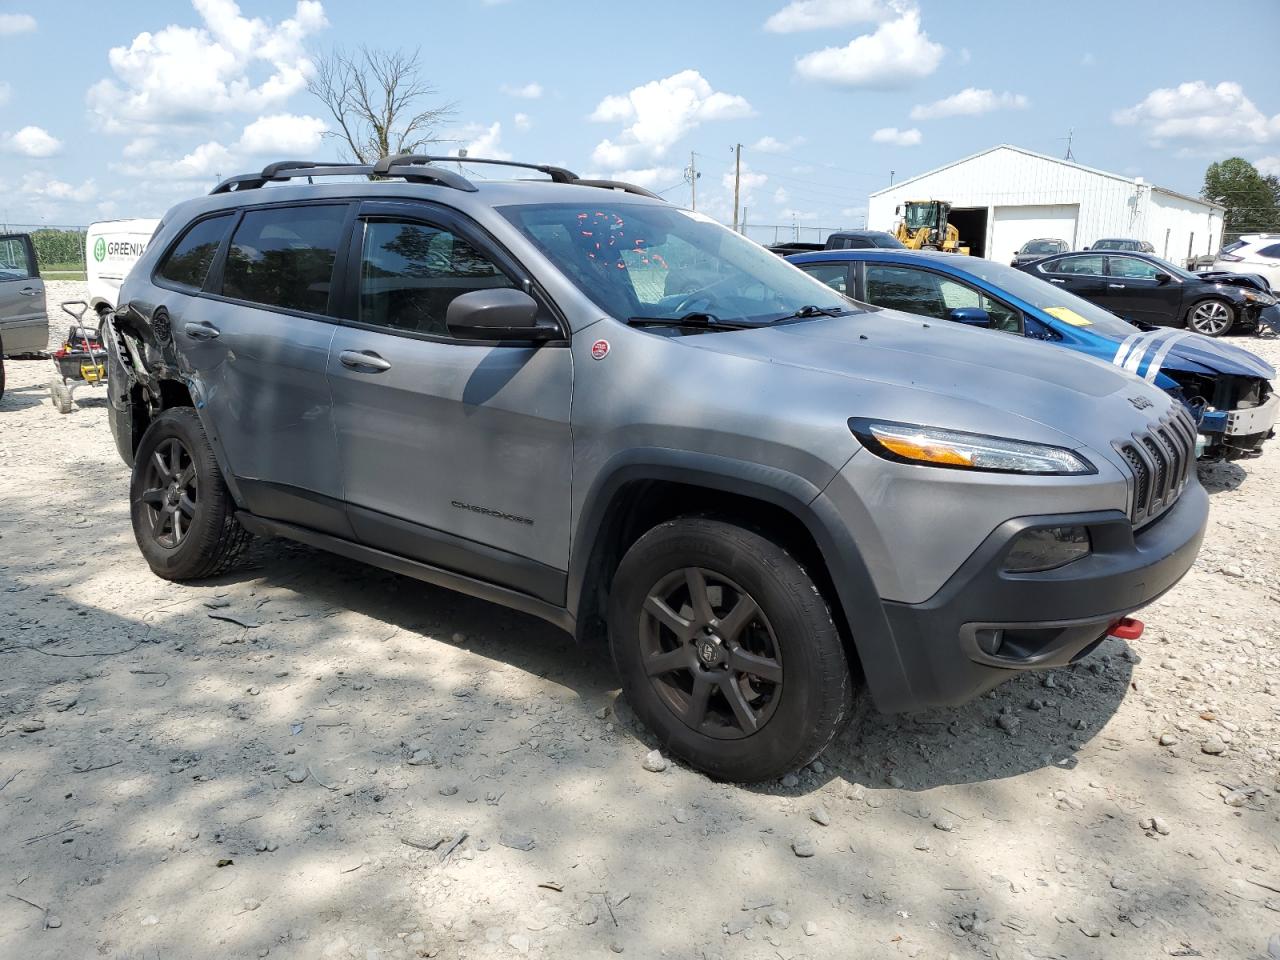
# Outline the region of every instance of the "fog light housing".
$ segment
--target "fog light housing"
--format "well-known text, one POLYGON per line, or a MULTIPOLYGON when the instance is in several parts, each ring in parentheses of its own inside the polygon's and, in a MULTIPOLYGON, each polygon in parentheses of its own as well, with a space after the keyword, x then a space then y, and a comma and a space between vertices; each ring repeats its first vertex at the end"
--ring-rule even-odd
POLYGON ((1060 567, 1089 555, 1092 546, 1087 528, 1080 526, 1058 526, 1025 530, 1016 537, 1005 559, 1004 568, 1005 572, 1022 573, 1043 572, 1060 567))

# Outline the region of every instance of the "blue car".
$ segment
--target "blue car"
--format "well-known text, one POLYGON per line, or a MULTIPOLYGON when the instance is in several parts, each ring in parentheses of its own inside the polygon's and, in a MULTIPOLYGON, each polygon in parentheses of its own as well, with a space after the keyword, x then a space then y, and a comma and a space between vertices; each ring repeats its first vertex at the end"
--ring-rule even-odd
POLYGON ((856 300, 940 320, 950 320, 1045 341, 1121 366, 1158 386, 1185 404, 1200 427, 1196 454, 1203 460, 1240 459, 1258 455, 1272 433, 1280 403, 1269 382, 1277 375, 1273 367, 1247 350, 1190 331, 1134 325, 1094 304, 1017 269, 980 258, 933 252, 858 249, 821 251, 790 256, 788 260, 841 293, 856 300))

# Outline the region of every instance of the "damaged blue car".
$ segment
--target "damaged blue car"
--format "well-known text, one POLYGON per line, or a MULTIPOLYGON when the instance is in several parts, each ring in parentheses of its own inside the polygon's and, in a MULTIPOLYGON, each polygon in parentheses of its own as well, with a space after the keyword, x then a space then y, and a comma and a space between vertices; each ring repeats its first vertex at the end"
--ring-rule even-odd
MULTIPOLYGON (((1245 349, 1188 330, 1139 326, 1069 292, 1012 267, 979 258, 932 252, 881 250, 826 250, 787 257, 796 266, 852 299, 936 319, 953 321, 1041 340, 1087 354, 1122 367, 1151 382, 1184 403, 1198 424, 1197 455, 1201 460, 1233 460, 1257 456, 1272 434, 1280 404, 1270 382, 1277 374, 1271 365, 1245 349)), ((1266 325, 1280 324, 1280 307, 1271 306, 1259 320, 1266 325)))

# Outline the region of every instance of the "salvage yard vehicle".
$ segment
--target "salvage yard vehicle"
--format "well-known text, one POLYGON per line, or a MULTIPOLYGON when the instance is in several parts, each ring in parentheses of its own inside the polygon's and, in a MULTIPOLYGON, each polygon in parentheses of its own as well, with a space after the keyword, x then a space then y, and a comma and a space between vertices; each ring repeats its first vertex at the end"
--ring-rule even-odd
POLYGON ((1261 276, 1267 282, 1269 290, 1280 291, 1280 233, 1242 235, 1233 242, 1223 247, 1207 270, 1213 273, 1229 273, 1261 276))
POLYGON ((6 357, 30 357, 38 355, 47 348, 49 335, 44 286, 40 276, 34 247, 30 235, 19 233, 0 236, 0 398, 4 394, 5 380, 4 361, 6 357))
POLYGON ((949 222, 952 204, 946 201, 930 200, 906 201, 899 211, 901 218, 896 225, 894 236, 905 248, 915 250, 938 250, 949 253, 969 254, 971 248, 961 240, 957 227, 949 222))
POLYGON ((1103 238, 1094 242, 1088 249, 1095 251, 1103 250, 1137 252, 1142 253, 1154 253, 1154 247, 1150 242, 1129 238, 1103 238))
POLYGON ((159 223, 156 219, 137 218, 96 222, 87 227, 85 257, 90 306, 99 317, 117 306, 118 292, 124 279, 145 250, 159 223))
POLYGON ((714 776, 742 782, 776 777, 814 759, 848 720, 862 691, 889 713, 963 703, 1026 669, 1077 662, 1109 635, 1135 638, 1143 627, 1127 615, 1170 590, 1194 562, 1209 506, 1193 468, 1195 426, 1180 404, 1130 372, 1081 356, 853 303, 746 238, 635 186, 581 178, 560 167, 467 158, 542 173, 548 180, 469 181, 445 157, 393 156, 371 166, 286 162, 234 178, 174 208, 121 290, 121 304, 106 326, 108 348, 126 386, 118 394, 122 453, 133 458, 129 497, 135 539, 153 572, 172 581, 208 577, 231 566, 251 534, 288 538, 539 616, 586 641, 608 639, 627 699, 664 748, 714 776))
POLYGON ((1038 260, 1019 268, 1140 325, 1184 327, 1210 337, 1222 336, 1231 330, 1256 332, 1260 324, 1280 329, 1280 308, 1275 297, 1264 289, 1265 285, 1246 275, 1191 273, 1151 254, 1077 252, 1038 260))
POLYGON ((1066 241, 1060 239, 1042 238, 1027 241, 1015 254, 1011 262, 1011 266, 1019 266, 1054 254, 1067 252, 1070 248, 1066 241))
POLYGON ((1165 391, 1184 405, 1197 426, 1196 453, 1201 460, 1239 459, 1258 455, 1272 434, 1280 403, 1270 384, 1276 373, 1273 367, 1246 349, 1184 331, 1136 327, 1094 304, 1021 271, 978 258, 959 259, 927 253, 879 251, 854 251, 791 257, 791 261, 838 292, 867 303, 937 319, 990 328, 1061 346, 1125 368, 1165 391))

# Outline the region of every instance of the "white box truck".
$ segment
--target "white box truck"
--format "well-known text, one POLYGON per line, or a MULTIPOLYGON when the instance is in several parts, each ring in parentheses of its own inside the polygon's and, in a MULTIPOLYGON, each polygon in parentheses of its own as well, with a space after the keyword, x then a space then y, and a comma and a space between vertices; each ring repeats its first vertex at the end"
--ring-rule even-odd
POLYGON ((129 271, 146 249, 159 223, 158 219, 124 219, 92 223, 86 230, 86 267, 90 306, 94 312, 100 314, 116 307, 119 289, 129 271))

